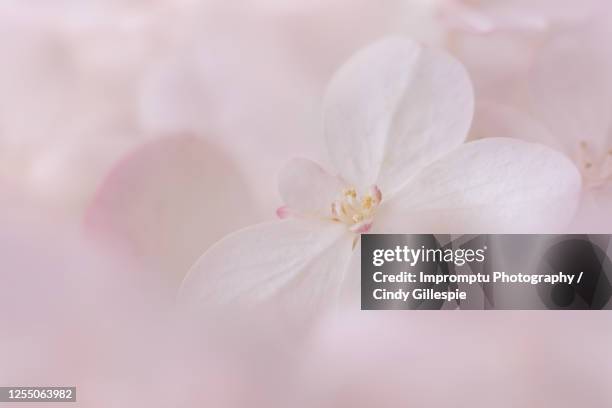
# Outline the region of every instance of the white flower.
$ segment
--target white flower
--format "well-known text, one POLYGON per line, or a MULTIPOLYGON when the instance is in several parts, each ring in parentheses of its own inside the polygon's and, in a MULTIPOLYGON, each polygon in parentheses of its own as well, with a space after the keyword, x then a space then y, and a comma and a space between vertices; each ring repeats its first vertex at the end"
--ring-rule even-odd
POLYGON ((462 65, 445 53, 421 47, 409 39, 391 38, 380 41, 358 53, 339 70, 330 84, 325 103, 325 133, 328 151, 340 175, 334 177, 314 163, 304 159, 293 160, 280 176, 280 193, 286 205, 278 213, 287 219, 254 226, 232 234, 211 247, 193 267, 183 285, 182 298, 195 305, 237 303, 253 305, 266 300, 280 301, 285 309, 299 308, 312 311, 335 299, 345 277, 359 233, 367 232, 472 232, 527 231, 536 228, 547 228, 572 216, 581 177, 568 159, 546 147, 512 139, 489 139, 463 144, 473 114, 473 95, 470 81, 462 65))

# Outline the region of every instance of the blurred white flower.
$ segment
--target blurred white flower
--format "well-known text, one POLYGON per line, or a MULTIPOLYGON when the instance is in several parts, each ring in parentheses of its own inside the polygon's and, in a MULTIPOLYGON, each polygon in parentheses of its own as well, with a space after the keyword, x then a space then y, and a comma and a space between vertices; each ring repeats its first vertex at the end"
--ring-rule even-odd
POLYGON ((587 22, 604 8, 608 2, 600 0, 575 1, 571 0, 494 0, 488 1, 472 0, 442 0, 439 5, 440 22, 447 27, 448 33, 447 46, 466 66, 474 82, 478 106, 483 98, 503 103, 525 103, 528 91, 525 82, 542 44, 550 37, 564 30, 587 22))
POLYGON ((182 298, 195 305, 233 302, 253 304, 269 299, 281 299, 285 308, 311 311, 334 299, 339 290, 360 232, 441 232, 528 231, 534 228, 549 228, 573 214, 580 178, 574 166, 563 155, 543 146, 510 139, 491 139, 463 144, 471 122, 473 105, 471 84, 463 67, 445 53, 421 47, 409 39, 391 38, 380 41, 356 54, 339 70, 329 86, 325 106, 325 131, 328 150, 340 176, 332 176, 314 163, 304 159, 292 161, 281 175, 279 188, 286 205, 278 212, 285 220, 254 226, 232 234, 209 249, 193 267, 183 285, 182 298))

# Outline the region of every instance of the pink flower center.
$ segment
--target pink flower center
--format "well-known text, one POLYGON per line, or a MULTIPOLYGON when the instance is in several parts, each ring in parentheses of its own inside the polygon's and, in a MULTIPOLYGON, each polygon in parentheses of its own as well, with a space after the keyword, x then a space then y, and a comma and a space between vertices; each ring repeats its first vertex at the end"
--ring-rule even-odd
POLYGON ((598 152, 590 146, 586 141, 581 141, 578 149, 577 160, 578 164, 583 176, 584 180, 586 186, 592 188, 598 188, 612 182, 612 149, 608 149, 605 153, 598 152))
POLYGON ((360 195, 358 191, 352 187, 344 189, 340 197, 331 204, 331 216, 334 221, 346 224, 352 232, 359 233, 365 233, 369 231, 372 225, 373 218, 382 200, 382 194, 380 190, 377 186, 373 186, 364 194, 360 195))

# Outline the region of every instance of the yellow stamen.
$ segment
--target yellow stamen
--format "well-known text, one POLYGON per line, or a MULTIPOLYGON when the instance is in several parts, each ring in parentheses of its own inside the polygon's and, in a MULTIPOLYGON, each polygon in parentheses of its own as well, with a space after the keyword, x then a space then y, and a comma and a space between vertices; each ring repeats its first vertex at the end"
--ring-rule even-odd
POLYGON ((362 233, 368 230, 371 224, 374 215, 382 199, 382 195, 380 191, 376 186, 372 186, 365 195, 360 195, 355 188, 347 188, 343 190, 340 198, 332 203, 331 210, 332 220, 346 224, 352 232, 362 233))

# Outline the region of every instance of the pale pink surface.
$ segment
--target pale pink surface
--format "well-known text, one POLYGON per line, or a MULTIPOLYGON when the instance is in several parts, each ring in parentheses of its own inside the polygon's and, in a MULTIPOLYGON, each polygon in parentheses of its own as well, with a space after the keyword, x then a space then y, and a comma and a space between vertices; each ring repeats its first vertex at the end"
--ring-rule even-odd
POLYGON ((139 131, 132 111, 138 66, 145 63, 146 46, 141 42, 147 31, 126 27, 125 17, 117 20, 115 12, 122 13, 124 9, 116 10, 108 4, 91 3, 86 7, 78 2, 58 2, 52 7, 28 1, 5 4, 0 8, 1 31, 0 50, 4 61, 0 69, 0 163, 0 182, 18 191, 54 218, 61 217, 73 222, 81 217, 83 209, 98 183, 115 160, 127 150, 148 137, 139 131))
POLYGON ((58 406, 117 407, 187 407, 210 406, 221 407, 268 406, 272 403, 280 404, 284 395, 275 388, 283 386, 283 376, 278 373, 290 362, 285 339, 279 336, 270 322, 259 318, 260 327, 248 322, 245 316, 236 317, 226 324, 221 314, 206 320, 201 316, 187 316, 176 313, 174 302, 174 292, 155 276, 130 268, 128 263, 99 252, 80 237, 59 228, 48 229, 41 224, 33 225, 16 224, 3 220, 3 229, 0 233, 0 251, 3 261, 0 306, 3 328, 0 338, 0 356, 3 362, 0 383, 33 386, 65 385, 78 387, 78 404, 58 404, 58 406))
POLYGON ((411 406, 445 407, 450 406, 481 407, 553 407, 606 406, 612 402, 612 395, 607 384, 612 370, 607 360, 609 342, 612 336, 609 317, 604 314, 586 316, 583 312, 552 313, 547 311, 525 312, 407 312, 367 312, 338 314, 322 324, 311 340, 312 351, 304 355, 303 380, 305 392, 299 395, 304 406, 330 407, 411 406))

